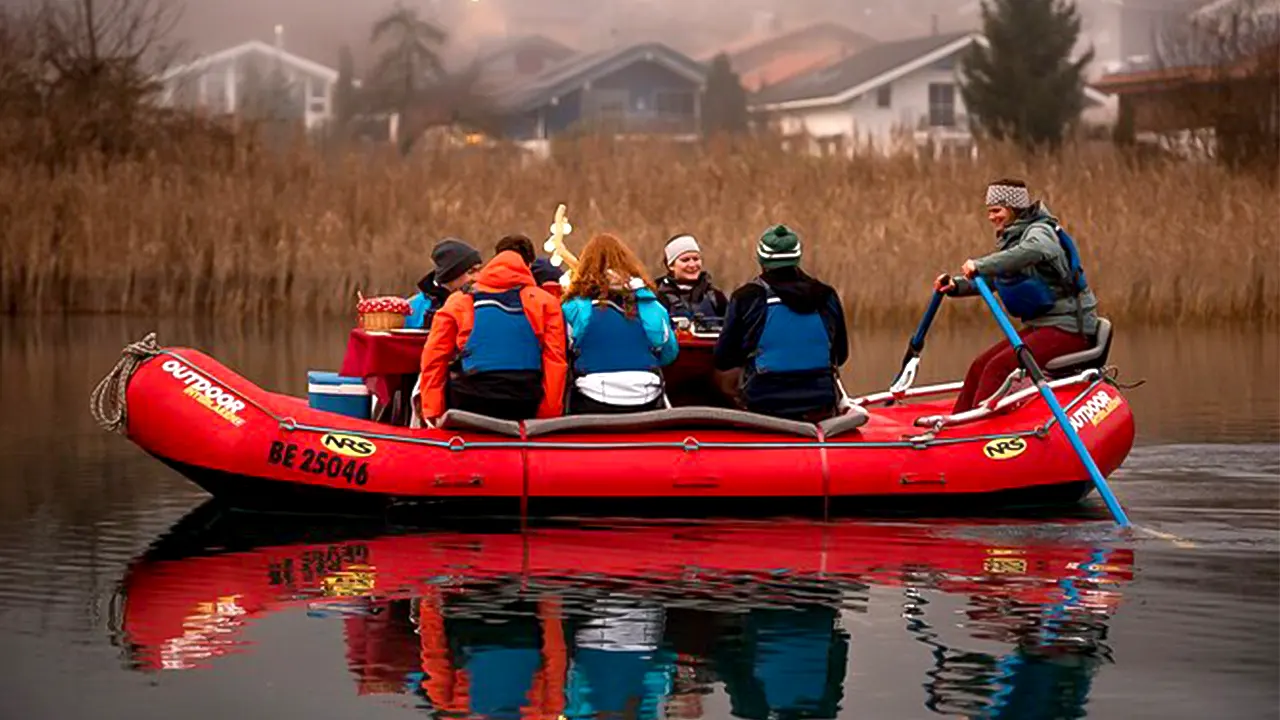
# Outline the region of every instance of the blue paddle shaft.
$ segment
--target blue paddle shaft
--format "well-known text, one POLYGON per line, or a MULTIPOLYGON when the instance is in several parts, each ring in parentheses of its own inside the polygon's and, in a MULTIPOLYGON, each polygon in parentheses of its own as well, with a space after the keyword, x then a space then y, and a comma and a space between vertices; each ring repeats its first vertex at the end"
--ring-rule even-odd
POLYGON ((912 338, 910 344, 914 351, 918 353, 923 347, 924 339, 939 308, 944 297, 943 293, 939 291, 935 291, 932 296, 930 303, 924 315, 919 324, 915 334, 912 338))
POLYGON ((1046 403, 1053 413, 1060 427, 1087 471, 1096 488, 1119 525, 1129 526, 1129 520, 1068 418, 1031 354, 1024 344, 984 280, 981 276, 975 276, 972 281, 979 291, 994 317, 1014 349, 1019 360, 1030 374, 1046 403))

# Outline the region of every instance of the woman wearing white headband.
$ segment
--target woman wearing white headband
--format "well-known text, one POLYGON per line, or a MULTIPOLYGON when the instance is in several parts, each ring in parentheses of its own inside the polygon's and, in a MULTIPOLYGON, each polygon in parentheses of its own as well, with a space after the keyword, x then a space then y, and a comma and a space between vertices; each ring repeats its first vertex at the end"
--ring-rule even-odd
POLYGON ((691 320, 719 320, 723 318, 729 301, 721 290, 712 285, 710 276, 703 268, 700 246, 691 234, 683 233, 671 237, 664 249, 664 257, 667 273, 657 281, 658 297, 673 319, 682 317, 691 320))
MULTIPOLYGON (((1062 230, 1058 221, 1041 202, 1032 202, 1026 183, 1017 179, 1002 179, 988 185, 986 193, 987 216, 996 231, 997 251, 979 258, 966 260, 962 267, 963 278, 942 274, 934 281, 934 288, 951 296, 967 296, 979 294, 969 280, 980 274, 994 285, 1007 311, 1025 323, 1019 334, 1039 365, 1091 347, 1098 328, 1097 299, 1087 285, 1073 239, 1062 230)), ((994 393, 1019 364, 1011 346, 1003 339, 974 359, 952 411, 963 412, 994 393)))

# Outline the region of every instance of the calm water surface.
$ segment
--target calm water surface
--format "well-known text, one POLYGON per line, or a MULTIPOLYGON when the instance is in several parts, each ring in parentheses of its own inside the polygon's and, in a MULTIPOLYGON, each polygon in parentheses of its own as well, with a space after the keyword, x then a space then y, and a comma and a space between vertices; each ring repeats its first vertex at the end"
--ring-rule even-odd
MULTIPOLYGON (((426 528, 268 520, 221 512, 198 490, 121 438, 98 431, 87 413, 88 391, 118 358, 120 348, 156 325, 139 320, 78 320, 0 323, 0 454, 6 469, 0 488, 0 718, 450 717, 701 717, 1272 718, 1280 712, 1280 335, 1254 330, 1121 330, 1112 356, 1125 381, 1148 381, 1127 393, 1137 414, 1139 445, 1111 483, 1140 530, 1128 536, 1113 530, 1096 498, 1072 517, 992 521, 846 520, 826 524, 797 520, 643 523, 627 521, 542 522, 523 529, 497 520, 426 528)), ((346 331, 325 325, 280 332, 245 332, 168 321, 157 326, 162 344, 200 346, 266 387, 302 394, 307 368, 337 368, 346 331)), ((851 393, 881 388, 893 377, 905 333, 858 334, 846 382, 851 393)), ((926 351, 924 381, 954 377, 992 336, 935 332, 926 351)))

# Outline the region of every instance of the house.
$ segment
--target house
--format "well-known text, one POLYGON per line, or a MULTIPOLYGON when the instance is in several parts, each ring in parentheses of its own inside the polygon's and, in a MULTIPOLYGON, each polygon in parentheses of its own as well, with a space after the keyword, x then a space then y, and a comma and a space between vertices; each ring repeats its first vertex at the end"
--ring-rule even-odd
MULTIPOLYGON (((967 115, 958 85, 958 66, 963 53, 976 43, 986 43, 979 33, 961 32, 926 36, 875 45, 852 56, 758 91, 750 99, 751 108, 785 135, 805 135, 824 146, 833 146, 849 151, 859 145, 868 145, 883 152, 923 145, 969 147, 972 141, 967 115)), ((1088 87, 1085 92, 1090 104, 1106 103, 1107 97, 1088 87)))
POLYGON ((661 43, 643 43, 618 50, 608 50, 576 56, 550 68, 526 82, 519 83, 498 93, 492 98, 495 106, 505 119, 506 135, 515 140, 545 140, 574 129, 605 126, 617 132, 685 136, 698 133, 700 121, 700 99, 707 71, 705 66, 661 43))
POLYGON ((253 40, 198 58, 192 62, 171 68, 157 78, 162 88, 162 104, 201 110, 213 114, 235 114, 248 111, 250 107, 268 105, 286 117, 300 120, 308 130, 316 128, 329 120, 333 111, 333 92, 339 73, 332 68, 285 51, 279 42, 274 46, 258 40, 253 40))
POLYGON ((823 66, 858 52, 874 44, 875 40, 866 35, 834 22, 819 22, 766 38, 740 42, 718 50, 702 58, 706 63, 722 52, 728 56, 731 65, 748 92, 755 92, 768 85, 780 83, 807 71, 823 66))
POLYGON ((1167 61, 1128 66, 1093 83, 1096 89, 1118 98, 1121 114, 1127 118, 1136 140, 1163 143, 1178 137, 1181 143, 1210 143, 1220 126, 1246 132, 1250 123, 1240 121, 1252 115, 1260 128, 1280 124, 1280 38, 1280 2, 1252 5, 1251 28, 1228 44, 1221 41, 1218 28, 1211 25, 1223 19, 1215 12, 1239 12, 1222 2, 1213 2, 1192 14, 1193 23, 1211 23, 1198 43, 1192 43, 1193 49, 1167 61))
POLYGON ((538 75, 552 66, 565 61, 576 54, 575 50, 553 39, 541 34, 532 34, 508 38, 504 38, 485 47, 475 60, 475 67, 479 74, 479 83, 482 90, 492 91, 538 75))

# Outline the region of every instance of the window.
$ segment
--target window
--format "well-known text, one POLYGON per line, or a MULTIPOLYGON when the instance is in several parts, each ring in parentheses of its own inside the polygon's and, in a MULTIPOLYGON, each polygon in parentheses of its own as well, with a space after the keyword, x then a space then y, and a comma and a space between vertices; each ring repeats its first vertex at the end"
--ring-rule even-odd
POLYGON ((584 105, 584 117, 616 118, 626 115, 630 95, 624 90, 603 89, 597 88, 585 92, 584 105))
POLYGON ((666 115, 692 116, 694 112, 694 98, 692 93, 676 91, 659 91, 656 95, 656 109, 659 114, 666 115))
POLYGON ((877 107, 882 108, 887 108, 891 107, 892 95, 892 84, 887 84, 877 89, 876 99, 877 107))
POLYGON ((949 83, 934 83, 929 85, 929 126, 934 127, 954 127, 956 123, 955 86, 949 83))

